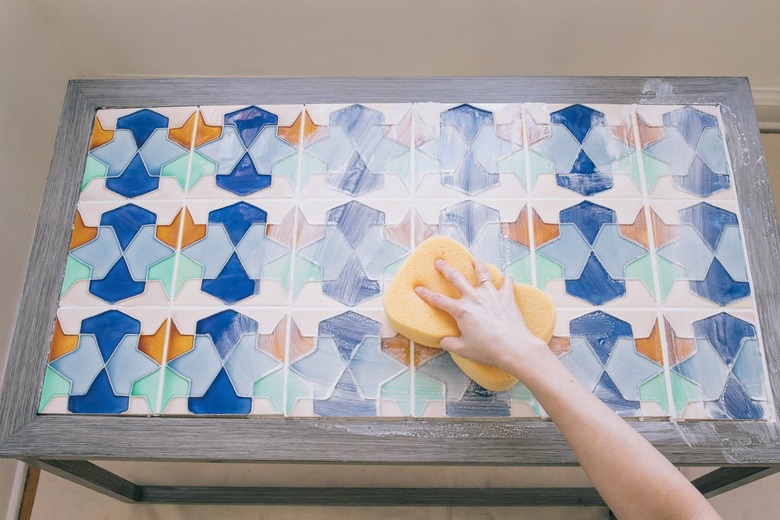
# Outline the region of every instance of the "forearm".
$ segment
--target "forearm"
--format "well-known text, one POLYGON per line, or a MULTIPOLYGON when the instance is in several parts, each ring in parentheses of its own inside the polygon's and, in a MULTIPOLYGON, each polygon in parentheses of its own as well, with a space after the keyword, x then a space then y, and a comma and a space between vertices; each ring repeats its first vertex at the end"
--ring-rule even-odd
POLYGON ((718 518, 709 504, 677 469, 628 424, 582 386, 546 347, 529 349, 523 357, 511 360, 508 370, 526 385, 562 432, 584 470, 606 502, 618 517, 637 518, 718 518))

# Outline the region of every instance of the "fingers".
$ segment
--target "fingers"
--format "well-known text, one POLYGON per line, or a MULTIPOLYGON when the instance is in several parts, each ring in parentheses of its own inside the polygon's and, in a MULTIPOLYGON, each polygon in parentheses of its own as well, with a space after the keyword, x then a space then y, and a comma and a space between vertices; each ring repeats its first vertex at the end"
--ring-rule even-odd
POLYGON ((449 336, 441 339, 440 343, 440 347, 444 350, 450 352, 459 353, 463 349, 464 345, 463 341, 461 337, 457 337, 449 336))
POLYGON ((509 275, 504 277, 503 282, 501 287, 501 291, 505 293, 508 296, 512 296, 514 299, 514 289, 515 283, 513 277, 509 275))
POLYGON ((477 288, 487 282, 492 282, 492 278, 486 264, 482 261, 474 257, 473 263, 475 270, 477 281, 477 288))
POLYGON ((418 296, 426 302, 436 308, 447 312, 452 315, 456 313, 459 307, 458 301, 433 291, 423 286, 415 287, 415 291, 418 296))
POLYGON ((458 291, 461 295, 470 294, 473 288, 462 274, 443 260, 437 259, 434 263, 436 268, 458 291))

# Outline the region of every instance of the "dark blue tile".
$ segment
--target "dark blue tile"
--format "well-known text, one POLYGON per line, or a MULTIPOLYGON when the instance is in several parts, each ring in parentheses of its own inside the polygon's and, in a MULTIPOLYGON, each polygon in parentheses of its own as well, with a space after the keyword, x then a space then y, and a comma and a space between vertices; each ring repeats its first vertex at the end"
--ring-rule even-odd
POLYGON ((377 404, 375 400, 363 399, 359 392, 353 376, 348 369, 342 375, 335 387, 333 392, 329 398, 322 400, 315 400, 313 404, 314 412, 319 416, 342 417, 365 417, 377 415, 377 404))
POLYGON ((716 251, 719 240, 725 226, 738 224, 737 216, 733 213, 704 202, 679 210, 680 223, 692 225, 702 236, 713 252, 716 251))
POLYGON ((223 224, 226 231, 234 246, 236 247, 248 229, 254 224, 266 223, 267 219, 267 212, 257 207, 242 201, 238 203, 216 210, 210 212, 208 222, 212 224, 217 223, 223 224))
POLYGON ((596 311, 570 320, 570 337, 584 337, 588 342, 603 365, 606 365, 608 359, 614 349, 619 338, 633 338, 633 331, 631 325, 627 322, 602 311, 596 311))
POLYGON ((717 258, 714 258, 703 281, 689 281, 690 290, 702 297, 714 302, 722 306, 747 297, 751 292, 749 283, 745 282, 738 282, 733 279, 725 269, 717 258))
POLYGON ((626 293, 625 282, 621 280, 616 280, 612 279, 598 260, 592 251, 579 278, 575 280, 566 280, 565 283, 567 294, 578 297, 595 305, 600 305, 622 296, 626 293))
POLYGON ((579 230, 592 246, 601 228, 604 224, 617 222, 616 216, 614 210, 606 207, 595 204, 589 201, 583 201, 575 206, 565 209, 560 212, 560 223, 573 223, 579 230))
POLYGON ((718 352, 726 363, 731 367, 744 340, 748 338, 756 338, 755 326, 747 322, 724 312, 715 315, 692 323, 695 338, 706 338, 718 352))
POLYGON ((258 324, 255 320, 233 310, 227 310, 199 320, 196 325, 196 334, 201 335, 208 335, 214 344, 218 353, 224 361, 241 338, 243 336, 249 334, 256 334, 258 331, 258 324))
POLYGON ((129 407, 129 396, 116 396, 111 386, 106 369, 102 369, 90 387, 86 394, 79 396, 70 396, 68 403, 68 410, 73 413, 86 414, 120 414, 127 411, 129 407))
POLYGON ((322 287, 323 293, 330 297, 347 305, 353 306, 380 294, 381 290, 380 286, 377 281, 369 278, 356 258, 352 255, 337 279, 333 281, 327 281, 323 282, 322 287))
POLYGON ((465 393, 461 399, 457 401, 446 401, 446 413, 448 417, 509 417, 511 414, 510 393, 508 391, 502 392, 496 392, 485 389, 471 380, 465 393))
POLYGON ((759 403, 752 400, 732 374, 730 375, 725 387, 724 393, 718 402, 729 418, 737 420, 759 420, 764 419, 765 413, 763 408, 759 403))
POLYGON ((116 128, 129 130, 132 134, 135 140, 137 148, 141 148, 156 129, 161 128, 167 128, 169 121, 167 117, 153 111, 146 109, 139 111, 117 119, 116 128))
POLYGON ((202 397, 190 397, 188 401, 188 407, 191 412, 197 414, 249 414, 251 411, 252 398, 241 397, 237 395, 224 368, 222 368, 209 388, 202 397))
POLYGON ((639 401, 631 401, 624 399, 619 390, 608 374, 604 372, 593 392, 593 394, 603 402, 610 408, 617 413, 621 415, 636 415, 640 407, 639 401))
POLYGON ((80 334, 87 335, 94 335, 104 361, 106 363, 121 341, 126 335, 139 334, 141 330, 140 321, 116 310, 110 310, 95 316, 82 320, 80 334))
POLYGON ((379 337, 381 329, 380 323, 372 319, 352 311, 349 311, 320 322, 318 328, 318 337, 329 337, 333 339, 344 361, 348 362, 365 337, 379 337))
POLYGON ((272 177, 269 172, 265 173, 258 172, 249 154, 245 153, 229 174, 224 175, 222 174, 216 175, 216 183, 219 187, 238 195, 248 195, 267 188, 272 185, 272 177))
POLYGON ((712 194, 730 188, 730 180, 728 175, 722 175, 714 173, 698 155, 695 155, 686 175, 678 176, 673 176, 674 183, 677 188, 692 194, 702 197, 706 197, 712 194))
POLYGON ((371 208, 356 201, 352 201, 343 205, 334 208, 328 211, 327 216, 327 223, 336 225, 347 240, 352 248, 357 248, 364 237, 368 229, 373 226, 384 226, 385 216, 383 212, 371 208))
POLYGON ((123 251, 127 248, 142 226, 147 225, 154 225, 156 222, 156 215, 148 210, 139 207, 133 204, 128 204, 117 209, 105 212, 101 217, 100 225, 112 227, 123 251))
POLYGON ((145 289, 145 281, 134 281, 129 270, 124 257, 122 257, 116 262, 103 279, 95 280, 90 280, 89 292, 110 303, 114 303, 141 294, 145 289))
POLYGON ((582 144, 591 128, 596 125, 606 125, 606 118, 604 114, 600 112, 582 105, 576 104, 550 114, 551 122, 555 124, 560 124, 567 128, 578 141, 582 144))
POLYGON ((678 129, 682 135, 693 149, 696 150, 702 133, 706 127, 713 126, 717 126, 717 120, 715 117, 690 107, 684 107, 662 115, 664 126, 669 126, 678 129))
POLYGON ((201 290, 219 299, 228 304, 232 304, 251 296, 256 293, 257 287, 257 281, 251 279, 239 260, 238 255, 234 252, 229 259, 225 266, 216 278, 212 280, 206 279, 202 280, 201 285, 201 290))
POLYGON ((276 125, 278 121, 278 116, 254 106, 252 106, 224 115, 224 125, 234 125, 245 147, 249 147, 265 126, 270 125, 276 125))
POLYGON ((458 129, 461 134, 468 143, 472 143, 482 125, 493 125, 493 115, 489 112, 465 104, 443 112, 440 116, 440 121, 441 125, 451 125, 458 129))
POLYGON ((115 177, 108 177, 105 182, 106 188, 114 192, 129 198, 136 197, 153 191, 159 187, 159 177, 154 177, 150 175, 141 157, 140 153, 136 153, 132 160, 119 176, 115 177))

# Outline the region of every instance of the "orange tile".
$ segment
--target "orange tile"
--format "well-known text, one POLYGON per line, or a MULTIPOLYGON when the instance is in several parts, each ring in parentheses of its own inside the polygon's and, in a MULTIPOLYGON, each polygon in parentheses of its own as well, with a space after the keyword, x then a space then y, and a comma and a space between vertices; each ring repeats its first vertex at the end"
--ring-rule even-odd
POLYGON ((326 127, 321 127, 314 124, 306 111, 303 111, 291 126, 278 126, 277 131, 277 135, 294 146, 299 146, 301 139, 301 125, 303 125, 303 140, 306 145, 323 136, 326 131, 326 127))
POLYGON ((610 131, 613 137, 624 142, 630 146, 636 148, 633 129, 630 117, 625 120, 620 126, 614 126, 610 127, 610 131))
POLYGON ((398 225, 390 226, 386 226, 385 230, 387 238, 391 241, 404 248, 409 249, 411 241, 412 225, 411 212, 407 212, 402 221, 398 225))
POLYGON ((640 244, 647 249, 649 249, 649 239, 647 230, 647 226, 644 207, 638 213, 635 221, 631 224, 620 224, 619 227, 622 235, 640 244))
POLYGON ((441 353, 442 351, 441 349, 433 348, 425 346, 418 344, 414 344, 414 363, 415 367, 419 367, 423 363, 429 359, 441 353))
POLYGON ((193 132, 196 132, 194 146, 197 147, 220 137, 222 132, 221 126, 213 126, 207 125, 200 111, 192 114, 184 124, 178 128, 171 128, 169 131, 169 139, 170 139, 188 150, 192 144, 193 132), (197 122, 197 131, 196 128, 196 120, 197 122))
POLYGON ((650 126, 645 122, 641 116, 637 115, 639 135, 643 148, 659 140, 665 136, 665 133, 663 127, 656 127, 650 126))
POLYGON ((544 222, 535 210, 533 210, 533 225, 535 246, 538 247, 559 237, 560 233, 559 224, 548 224, 544 222))
POLYGON ((138 350, 145 354, 162 366, 164 359, 166 335, 168 332, 168 328, 169 320, 165 320, 154 334, 146 335, 141 335, 139 339, 138 350))
POLYGON ((169 335, 167 359, 168 362, 188 352, 194 348, 194 335, 189 335, 181 334, 174 321, 171 320, 169 335))
POLYGON ((78 346, 79 335, 69 335, 64 333, 58 319, 55 318, 53 335, 52 337, 48 361, 51 362, 66 354, 75 350, 78 346))
POLYGON ((290 210, 280 224, 266 224, 266 236, 283 245, 291 249, 293 246, 293 241, 297 231, 303 223, 301 220, 303 216, 299 209, 295 208, 294 210, 290 210), (296 218, 298 218, 298 222, 296 224, 296 218))
POLYGON ((71 237, 69 249, 72 250, 80 246, 89 242, 98 236, 98 227, 90 227, 85 225, 79 211, 77 212, 71 237))
POLYGON ((656 248, 660 248, 667 244, 677 240, 681 235, 680 226, 676 225, 667 225, 651 208, 651 218, 652 222, 656 248))
POLYGON ((438 233, 438 225, 429 225, 425 223, 419 215, 415 212, 414 217, 414 246, 417 247, 425 240, 438 233))
POLYGON ((692 356, 696 351, 696 346, 694 338, 682 338, 678 336, 667 319, 665 321, 665 325, 667 340, 669 347, 670 366, 674 366, 692 356))
POLYGON ((381 339, 381 349, 385 352, 402 362, 407 366, 411 366, 411 352, 410 341, 405 337, 399 334, 393 337, 381 339))
POLYGON ((156 236, 159 240, 172 248, 176 249, 179 245, 178 242, 181 233, 181 249, 205 237, 207 230, 207 225, 202 225, 196 224, 189 211, 185 207, 177 215, 169 225, 158 225, 156 229, 156 236), (182 216, 184 221, 182 226, 182 216))
POLYGON ((290 338, 289 361, 291 364, 300 359, 310 352, 314 350, 315 346, 315 338, 311 337, 303 336, 294 320, 292 320, 290 330, 290 338))
POLYGON ((528 216, 527 207, 524 207, 515 222, 501 224, 501 232, 511 239, 521 244, 527 248, 530 248, 530 242, 528 222, 528 216))
POLYGON ((563 337, 553 336, 548 344, 549 348, 555 355, 559 357, 567 353, 571 350, 571 345, 569 337, 563 337))
POLYGON ((638 353, 655 362, 662 365, 663 363, 663 352, 662 348, 658 321, 656 321, 650 334, 647 338, 635 338, 636 350, 638 353))
POLYGON ((91 137, 89 147, 89 151, 111 141, 113 138, 114 132, 110 130, 104 130, 98 118, 95 117, 93 125, 93 129, 91 137))
POLYGON ((275 328, 271 334, 260 334, 258 341, 258 348, 263 352, 273 357, 283 363, 285 359, 285 353, 288 322, 288 316, 285 316, 275 328))

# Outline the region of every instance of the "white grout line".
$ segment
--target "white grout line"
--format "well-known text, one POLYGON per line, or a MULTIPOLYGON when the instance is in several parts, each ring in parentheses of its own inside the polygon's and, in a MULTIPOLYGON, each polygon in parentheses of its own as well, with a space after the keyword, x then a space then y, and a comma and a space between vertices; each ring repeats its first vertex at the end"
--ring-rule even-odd
POLYGON ((532 177, 530 169, 530 154, 529 141, 527 131, 526 117, 532 117, 525 109, 525 105, 521 105, 521 122, 523 138, 524 160, 524 164, 526 180, 526 203, 529 249, 531 268, 531 284, 538 289, 538 283, 536 259, 536 250, 533 221, 534 221, 532 189, 532 177))
MULTIPOLYGON (((653 277, 656 306, 656 322, 661 340, 662 353, 664 360, 663 364, 667 394, 667 405, 669 412, 670 420, 674 421, 675 411, 671 380, 671 360, 669 356, 669 340, 666 336, 665 325, 663 313, 662 298, 660 286, 659 274, 653 225, 651 215, 651 208, 643 158, 643 150, 639 132, 636 105, 632 105, 631 119, 638 164, 642 185, 645 213, 645 218, 653 277)), ((689 306, 684 310, 691 310, 689 306)))

